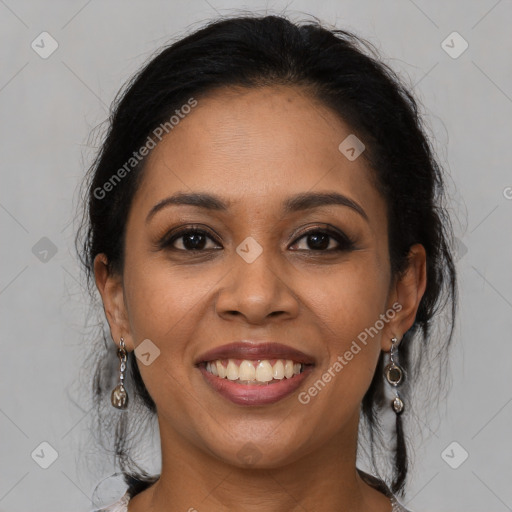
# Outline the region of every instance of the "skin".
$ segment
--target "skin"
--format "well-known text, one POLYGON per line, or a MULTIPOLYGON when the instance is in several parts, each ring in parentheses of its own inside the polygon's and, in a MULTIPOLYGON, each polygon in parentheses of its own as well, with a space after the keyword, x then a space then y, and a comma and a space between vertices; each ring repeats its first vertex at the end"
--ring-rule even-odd
POLYGON ((126 227, 125 262, 122 275, 108 273, 106 256, 100 253, 95 260, 96 280, 114 341, 123 337, 129 351, 148 338, 160 349, 160 354, 148 367, 137 360, 144 383, 157 406, 162 448, 162 468, 160 480, 130 501, 129 512, 195 510, 217 512, 241 510, 251 512, 314 511, 391 512, 390 500, 362 481, 355 468, 360 403, 371 382, 380 352, 390 350, 392 336, 400 339, 411 326, 426 285, 425 252, 421 244, 411 247, 409 268, 398 278, 390 274, 386 207, 363 157, 350 162, 337 148, 352 131, 337 115, 299 88, 281 86, 257 89, 222 89, 199 100, 198 105, 150 153, 142 182, 134 197, 126 227), (403 308, 367 344, 307 405, 297 401, 297 392, 272 405, 246 407, 234 405, 209 387, 193 363, 205 351, 235 340, 274 340, 297 348, 317 358, 314 371, 297 391, 305 391, 347 351, 360 332, 371 326, 397 301, 403 308), (348 206, 329 205, 283 215, 282 201, 301 192, 334 192, 345 195, 362 207, 367 219, 348 206), (177 192, 205 192, 232 202, 227 212, 215 211, 188 205, 167 206, 145 221, 153 205, 177 192), (186 250, 182 237, 166 248, 154 248, 165 234, 192 223, 208 232, 203 252, 186 250), (327 253, 340 244, 330 237, 328 249, 315 250, 303 232, 325 228, 325 222, 354 239, 354 249, 327 253), (264 248, 262 254, 250 265, 236 253, 235 248, 250 235, 264 248), (260 458, 250 465, 236 455, 248 442, 255 446, 260 458))

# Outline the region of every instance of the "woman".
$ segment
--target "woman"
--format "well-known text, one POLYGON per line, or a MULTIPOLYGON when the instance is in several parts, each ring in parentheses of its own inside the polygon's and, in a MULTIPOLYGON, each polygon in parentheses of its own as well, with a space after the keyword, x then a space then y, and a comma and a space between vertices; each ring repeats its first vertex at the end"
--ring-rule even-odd
POLYGON ((424 132, 413 97, 364 41, 345 31, 325 29, 316 23, 295 24, 280 16, 231 18, 213 23, 164 49, 133 79, 115 107, 108 134, 87 181, 87 213, 78 239, 85 269, 99 291, 110 330, 107 353, 119 356, 119 367, 95 346, 94 353, 100 358, 94 382, 98 408, 107 392, 115 409, 115 453, 129 488, 121 500, 104 510, 133 512, 173 510, 206 511, 315 511, 387 512, 406 510, 397 497, 403 493, 408 463, 403 422, 410 411, 409 396, 422 359, 430 350, 446 350, 451 339, 455 306, 455 271, 449 247, 451 227, 442 205, 443 179, 424 132), (129 456, 130 418, 141 418, 141 410, 158 418, 162 464, 160 475, 151 476, 129 456), (356 467, 360 416, 365 422, 372 455, 378 450, 383 414, 393 414, 396 445, 381 445, 392 464, 392 479, 373 476, 356 467), (429 336, 437 310, 448 303, 452 326, 444 339, 429 336))

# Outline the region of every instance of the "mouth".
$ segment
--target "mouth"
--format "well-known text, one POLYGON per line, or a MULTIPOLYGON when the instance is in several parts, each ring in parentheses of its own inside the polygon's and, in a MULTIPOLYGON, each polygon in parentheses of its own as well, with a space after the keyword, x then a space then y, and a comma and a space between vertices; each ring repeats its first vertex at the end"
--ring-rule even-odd
POLYGON ((312 371, 315 365, 313 357, 287 346, 275 343, 255 344, 251 342, 236 342, 209 351, 198 358, 195 364, 202 374, 207 384, 225 398, 238 405, 264 405, 274 403, 288 396, 296 390, 312 371))

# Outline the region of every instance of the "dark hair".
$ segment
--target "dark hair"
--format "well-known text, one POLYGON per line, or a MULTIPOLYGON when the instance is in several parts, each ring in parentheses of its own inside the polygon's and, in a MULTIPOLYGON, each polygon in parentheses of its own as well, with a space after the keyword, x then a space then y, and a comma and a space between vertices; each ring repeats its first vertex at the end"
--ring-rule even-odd
MULTIPOLYGON (((77 235, 77 248, 92 292, 93 262, 97 253, 106 253, 111 272, 122 272, 125 228, 129 209, 144 168, 144 158, 111 186, 106 199, 98 192, 146 141, 149 135, 192 98, 198 99, 217 89, 233 86, 248 88, 282 85, 299 87, 320 101, 343 119, 366 147, 363 155, 373 172, 376 186, 386 200, 389 228, 389 248, 392 271, 395 276, 405 269, 410 246, 421 243, 427 252, 427 286, 412 327, 406 332, 400 345, 399 360, 407 378, 400 389, 405 405, 405 415, 396 415, 396 442, 392 464, 393 478, 385 477, 393 492, 403 495, 408 465, 408 450, 402 422, 411 410, 412 386, 436 359, 442 379, 447 351, 452 339, 456 306, 456 273, 451 253, 452 233, 451 223, 444 205, 444 188, 441 168, 437 163, 415 100, 394 71, 387 66, 372 45, 348 31, 325 28, 316 20, 296 24, 281 16, 241 16, 215 21, 161 50, 127 85, 123 93, 115 100, 106 137, 88 175, 84 219, 77 235), (447 305, 449 318, 447 332, 434 337, 430 331, 433 317, 447 305)), ((137 464, 130 455, 130 437, 136 430, 127 427, 130 416, 142 422, 144 412, 154 419, 156 408, 142 381, 133 352, 129 354, 128 372, 125 383, 132 400, 128 411, 116 411, 106 400, 115 384, 118 368, 108 332, 103 325, 103 346, 92 346, 95 368, 93 387, 99 430, 106 431, 115 426, 115 459, 124 473, 132 496, 156 480, 137 464)), ((379 448, 389 453, 390 447, 382 438, 381 415, 391 408, 384 392, 384 355, 381 351, 375 374, 362 402, 362 418, 369 441, 374 472, 379 474, 376 454, 379 448)))

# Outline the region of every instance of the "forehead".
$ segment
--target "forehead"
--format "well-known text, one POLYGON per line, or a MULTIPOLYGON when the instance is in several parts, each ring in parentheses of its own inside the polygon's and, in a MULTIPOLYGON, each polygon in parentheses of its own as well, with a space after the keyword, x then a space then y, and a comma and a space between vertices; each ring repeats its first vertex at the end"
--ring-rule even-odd
POLYGON ((304 89, 283 86, 254 89, 225 88, 198 99, 198 105, 176 125, 151 152, 147 159, 140 188, 136 195, 137 208, 148 210, 157 202, 176 192, 206 191, 225 198, 232 208, 251 205, 264 211, 277 205, 288 196, 317 189, 337 191, 351 197, 368 209, 381 206, 382 200, 374 186, 370 170, 362 156, 351 161, 339 149, 340 143, 353 134, 351 128, 332 111, 318 101, 304 89))

